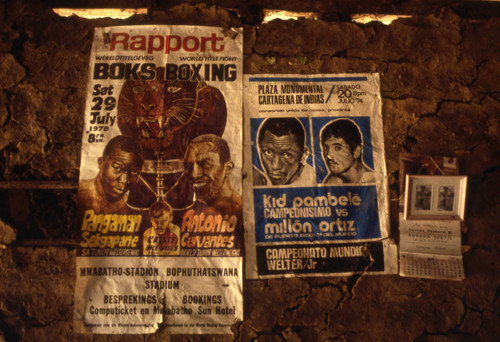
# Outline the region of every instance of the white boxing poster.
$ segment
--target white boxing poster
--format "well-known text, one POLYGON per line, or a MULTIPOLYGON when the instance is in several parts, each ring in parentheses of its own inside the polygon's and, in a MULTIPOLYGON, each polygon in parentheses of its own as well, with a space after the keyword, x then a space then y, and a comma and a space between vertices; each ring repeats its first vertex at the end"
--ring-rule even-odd
POLYGON ((74 227, 81 232, 77 260, 75 299, 75 322, 79 331, 94 333, 152 333, 162 326, 173 334, 228 334, 232 325, 243 318, 242 287, 243 271, 242 172, 242 30, 238 28, 183 26, 116 26, 95 29, 89 69, 87 102, 85 106, 78 202, 79 227, 74 227))

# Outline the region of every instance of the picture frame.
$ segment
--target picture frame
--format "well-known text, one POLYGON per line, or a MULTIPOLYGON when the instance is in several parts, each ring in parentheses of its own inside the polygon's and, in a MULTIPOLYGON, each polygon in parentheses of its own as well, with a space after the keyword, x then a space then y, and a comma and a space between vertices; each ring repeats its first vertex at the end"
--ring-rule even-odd
POLYGON ((426 175, 406 175, 406 181, 404 207, 404 216, 405 220, 420 220, 424 219, 441 220, 464 220, 467 182, 467 176, 448 176, 426 175))

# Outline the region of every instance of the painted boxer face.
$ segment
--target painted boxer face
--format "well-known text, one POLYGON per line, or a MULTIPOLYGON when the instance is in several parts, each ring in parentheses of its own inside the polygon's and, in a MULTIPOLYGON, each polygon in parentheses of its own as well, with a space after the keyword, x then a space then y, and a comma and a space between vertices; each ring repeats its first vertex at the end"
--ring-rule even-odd
POLYGON ((291 183, 301 164, 303 152, 300 148, 295 135, 293 134, 278 136, 268 131, 266 131, 260 144, 260 157, 267 174, 273 185, 283 185, 291 183))

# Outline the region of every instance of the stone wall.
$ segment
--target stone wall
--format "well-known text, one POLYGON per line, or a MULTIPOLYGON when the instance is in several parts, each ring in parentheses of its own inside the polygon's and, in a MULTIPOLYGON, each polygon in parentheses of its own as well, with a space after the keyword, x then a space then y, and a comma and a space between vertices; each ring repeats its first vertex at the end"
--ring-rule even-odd
MULTIPOLYGON (((463 239, 466 280, 460 282, 403 278, 396 276, 360 276, 328 278, 296 278, 245 282, 245 321, 233 327, 234 336, 213 337, 217 340, 298 341, 460 341, 464 340, 495 341, 500 335, 499 185, 500 181, 500 38, 500 6, 492 3, 382 1, 375 5, 370 1, 339 1, 333 5, 328 1, 267 1, 267 7, 322 12, 320 20, 276 21, 262 25, 260 12, 266 1, 190 1, 184 2, 120 1, 127 6, 150 5, 150 14, 125 20, 62 18, 41 2, 20 0, 0 4, 0 278, 0 341, 119 341, 205 340, 206 336, 168 336, 161 330, 152 335, 134 336, 78 335, 72 331, 75 243, 75 201, 79 164, 87 71, 94 26, 137 24, 188 24, 244 27, 244 69, 246 73, 329 73, 380 72, 383 109, 385 147, 392 203, 391 216, 396 218, 399 183, 398 154, 403 152, 459 156, 462 172, 470 177, 465 233, 463 239), (365 25, 350 22, 349 14, 368 12, 411 14, 411 18, 398 20, 387 26, 376 22, 365 25), (12 228, 17 231, 17 239, 12 242, 12 228)), ((397 227, 394 223, 392 229, 397 240, 397 227)))

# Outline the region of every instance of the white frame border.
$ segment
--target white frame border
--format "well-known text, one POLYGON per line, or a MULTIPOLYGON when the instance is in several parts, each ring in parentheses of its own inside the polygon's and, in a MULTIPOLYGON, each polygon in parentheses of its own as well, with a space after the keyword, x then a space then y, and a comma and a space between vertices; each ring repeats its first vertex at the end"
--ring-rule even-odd
POLYGON ((404 220, 420 220, 424 219, 441 220, 464 220, 467 182, 467 176, 447 176, 425 175, 406 175, 405 182, 404 220), (438 196, 440 186, 455 186, 454 205, 453 210, 448 213, 438 210, 438 196), (432 188, 431 202, 429 210, 419 210, 415 209, 415 186, 420 184, 425 185, 430 185, 432 188))

